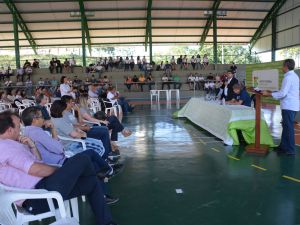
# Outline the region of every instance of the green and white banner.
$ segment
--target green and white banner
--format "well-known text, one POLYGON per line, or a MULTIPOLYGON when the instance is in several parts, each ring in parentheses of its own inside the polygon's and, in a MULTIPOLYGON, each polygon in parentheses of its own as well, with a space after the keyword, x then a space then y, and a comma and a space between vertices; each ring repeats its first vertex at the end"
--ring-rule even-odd
MULTIPOLYGON (((252 64, 246 65, 246 87, 251 88, 249 87, 257 88, 261 90, 267 90, 276 91, 280 89, 282 81, 284 74, 282 70, 283 61, 275 61, 277 62, 272 62, 256 64, 252 64)), ((263 98, 264 103, 278 104, 280 103, 272 98, 263 98)))

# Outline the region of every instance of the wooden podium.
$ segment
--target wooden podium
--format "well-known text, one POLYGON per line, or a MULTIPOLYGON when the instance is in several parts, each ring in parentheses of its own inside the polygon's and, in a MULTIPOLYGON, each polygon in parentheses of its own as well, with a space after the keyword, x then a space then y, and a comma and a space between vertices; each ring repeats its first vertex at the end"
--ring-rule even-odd
POLYGON ((264 145, 260 144, 260 140, 261 116, 261 102, 262 94, 259 93, 254 91, 252 88, 251 92, 255 93, 256 106, 255 121, 255 143, 250 145, 246 146, 246 152, 250 154, 255 154, 264 155, 268 153, 269 147, 268 145, 264 145))

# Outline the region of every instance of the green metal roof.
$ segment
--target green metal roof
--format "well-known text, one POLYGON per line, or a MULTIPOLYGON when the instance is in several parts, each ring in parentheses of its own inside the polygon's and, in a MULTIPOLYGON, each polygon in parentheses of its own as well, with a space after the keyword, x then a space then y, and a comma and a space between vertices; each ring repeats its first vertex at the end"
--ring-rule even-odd
POLYGON ((217 24, 218 42, 228 44, 247 44, 254 41, 261 33, 262 28, 269 22, 270 10, 277 5, 282 5, 282 0, 256 0, 252 1, 244 0, 227 0, 217 1, 209 0, 205 1, 199 0, 176 0, 172 1, 162 0, 153 0, 149 10, 149 0, 121 0, 117 1, 91 0, 87 1, 81 0, 54 0, 50 1, 40 0, 0 0, 0 48, 14 47, 13 12, 18 13, 20 46, 26 47, 30 46, 35 49, 40 46, 68 46, 81 45, 82 35, 82 16, 83 18, 83 27, 87 46, 110 45, 145 44, 149 38, 150 20, 151 22, 152 44, 166 44, 213 43, 211 17, 205 16, 203 12, 213 10, 215 5, 218 1, 218 10, 223 10, 227 12, 227 17, 218 17, 217 24), (80 13, 78 17, 71 17, 71 12, 80 13), (94 16, 89 16, 90 12, 94 16))

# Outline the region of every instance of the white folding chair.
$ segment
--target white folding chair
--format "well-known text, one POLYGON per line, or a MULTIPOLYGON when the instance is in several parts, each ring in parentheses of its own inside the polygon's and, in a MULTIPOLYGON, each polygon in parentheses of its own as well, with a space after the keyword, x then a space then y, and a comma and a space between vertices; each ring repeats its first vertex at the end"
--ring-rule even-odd
MULTIPOLYGON (((10 187, 0 184, 0 206, 1 204, 0 213, 0 224, 7 225, 20 225, 27 224, 32 221, 39 221, 43 219, 51 217, 55 217, 56 221, 50 225, 66 224, 73 225, 79 225, 79 220, 68 216, 66 210, 65 205, 68 201, 64 202, 61 195, 57 192, 53 191, 49 191, 41 189, 22 189, 10 187), (17 206, 15 202, 25 199, 47 199, 50 211, 43 213, 35 215, 30 214, 26 210, 19 206, 17 206), (57 199, 56 200, 58 204, 58 209, 56 210, 53 203, 53 199, 57 199)), ((78 216, 78 202, 76 206, 77 214, 78 216)))

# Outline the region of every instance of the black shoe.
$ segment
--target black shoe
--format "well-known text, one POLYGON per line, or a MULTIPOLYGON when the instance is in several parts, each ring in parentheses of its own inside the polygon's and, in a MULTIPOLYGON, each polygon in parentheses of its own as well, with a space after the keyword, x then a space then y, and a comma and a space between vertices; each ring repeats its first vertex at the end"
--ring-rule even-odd
POLYGON ((104 197, 107 205, 108 204, 109 205, 117 203, 119 200, 119 198, 115 198, 115 197, 108 195, 105 195, 104 197))
POLYGON ((108 158, 107 157, 106 162, 111 166, 112 166, 118 163, 119 158, 112 159, 108 158))
POLYGON ((120 153, 119 149, 116 149, 112 151, 113 155, 120 156, 120 153))
POLYGON ((115 167, 113 172, 112 175, 108 175, 107 178, 110 179, 115 176, 122 172, 124 168, 124 165, 120 166, 120 168, 116 169, 115 170, 115 167))
POLYGON ((275 147, 274 150, 277 154, 283 154, 287 152, 279 146, 277 147, 275 147))
POLYGON ((104 178, 111 175, 112 173, 113 175, 113 168, 111 167, 107 170, 100 171, 97 173, 97 177, 101 179, 105 179, 104 178))
POLYGON ((288 156, 295 156, 297 154, 294 152, 287 151, 284 153, 288 156))
POLYGON ((117 159, 120 158, 120 154, 119 154, 116 152, 113 151, 108 154, 108 159, 109 159, 113 160, 117 158, 117 159))
POLYGON ((123 169, 124 168, 124 164, 120 163, 117 163, 115 164, 111 167, 115 170, 123 169))

